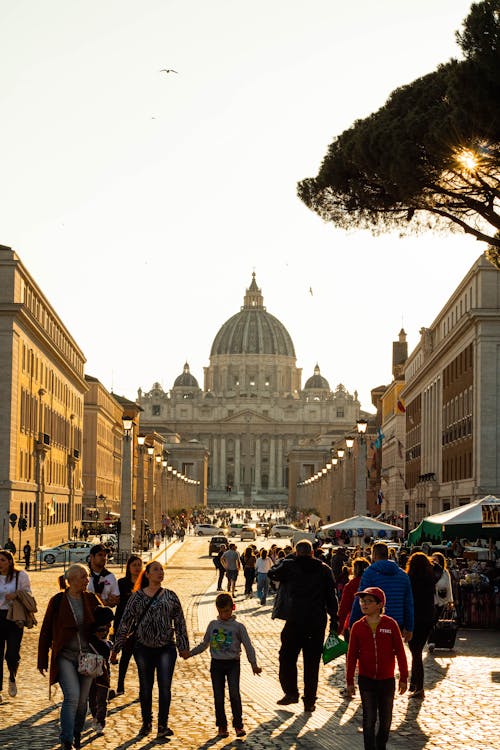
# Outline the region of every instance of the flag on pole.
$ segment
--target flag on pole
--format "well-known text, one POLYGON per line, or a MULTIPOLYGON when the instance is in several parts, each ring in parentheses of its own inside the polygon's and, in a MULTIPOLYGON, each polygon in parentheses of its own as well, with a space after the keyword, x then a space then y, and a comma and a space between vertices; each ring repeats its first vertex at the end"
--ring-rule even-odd
POLYGON ((405 413, 406 409, 406 408, 402 399, 398 399, 397 404, 397 408, 399 412, 404 413, 405 413))
POLYGON ((385 437, 385 436, 382 432, 381 428, 379 427, 377 431, 377 437, 375 441, 375 445, 376 449, 380 449, 382 446, 382 442, 385 437))

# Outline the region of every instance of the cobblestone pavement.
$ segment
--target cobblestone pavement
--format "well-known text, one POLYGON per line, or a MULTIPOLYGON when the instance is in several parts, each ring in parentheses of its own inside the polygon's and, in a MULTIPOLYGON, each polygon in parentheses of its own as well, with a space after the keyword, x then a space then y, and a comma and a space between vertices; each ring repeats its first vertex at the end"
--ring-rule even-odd
MULTIPOLYGON (((260 677, 253 675, 244 653, 242 657, 241 689, 247 734, 244 740, 216 739, 208 651, 188 661, 178 660, 174 676, 172 705, 169 723, 176 735, 160 743, 189 750, 230 749, 243 745, 258 750, 271 747, 295 750, 354 750, 363 747, 359 698, 348 702, 339 695, 344 683, 343 659, 321 668, 317 710, 312 714, 304 714, 300 703, 281 711, 275 703, 282 693, 277 680, 279 635, 283 622, 270 620, 271 606, 261 606, 256 599, 244 600, 241 575, 237 592, 237 613, 250 632, 263 673, 260 677)), ((498 631, 460 630, 455 651, 436 651, 425 656, 426 699, 416 703, 403 696, 396 697, 388 750, 497 750, 500 733, 500 639, 498 631)), ((18 682, 19 694, 14 700, 4 690, 0 712, 0 747, 4 750, 53 750, 58 747, 58 722, 61 692, 57 689, 53 700, 49 702, 47 681, 36 670, 38 631, 25 631, 18 682)), ((167 562, 166 584, 178 593, 183 603, 192 645, 198 642, 215 611, 215 569, 208 555, 208 538, 187 538, 183 544, 175 543, 157 559, 167 562)), ((135 663, 130 664, 125 695, 111 701, 104 737, 96 737, 90 727, 84 731, 82 747, 88 750, 148 750, 158 744, 153 736, 138 739, 137 732, 141 724, 135 663)), ((58 567, 31 573, 33 590, 38 602, 40 624, 49 597, 57 591, 58 567)), ((113 668, 112 687, 116 680, 116 668, 113 668)))

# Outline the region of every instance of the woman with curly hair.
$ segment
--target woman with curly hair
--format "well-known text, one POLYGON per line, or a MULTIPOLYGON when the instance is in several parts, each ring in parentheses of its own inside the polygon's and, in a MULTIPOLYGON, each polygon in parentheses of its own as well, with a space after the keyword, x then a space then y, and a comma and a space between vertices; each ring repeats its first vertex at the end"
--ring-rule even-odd
POLYGON ((422 653, 432 627, 434 618, 434 601, 435 587, 433 566, 428 556, 422 552, 415 552, 410 557, 407 564, 406 571, 410 579, 414 603, 414 627, 412 637, 408 644, 412 657, 409 698, 423 699, 425 695, 424 688, 424 671, 422 653))

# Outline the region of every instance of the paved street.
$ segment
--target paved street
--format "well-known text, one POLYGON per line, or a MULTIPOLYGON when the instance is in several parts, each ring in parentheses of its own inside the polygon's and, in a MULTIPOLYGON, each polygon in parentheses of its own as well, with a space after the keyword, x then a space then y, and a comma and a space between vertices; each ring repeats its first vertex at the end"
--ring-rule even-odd
MULTIPOLYGON (((416 704, 403 696, 396 699, 389 750, 497 750, 500 733, 500 639, 498 631, 459 631, 455 652, 438 651, 426 655, 426 699, 416 704)), ((237 592, 237 613, 250 632, 264 674, 254 677, 244 654, 242 658, 242 691, 245 725, 248 733, 244 741, 249 748, 326 749, 353 750, 363 747, 359 698, 349 702, 341 698, 339 691, 344 683, 343 660, 321 668, 320 687, 316 713, 305 715, 299 704, 280 711, 275 701, 282 695, 277 678, 277 656, 282 622, 270 620, 271 606, 261 607, 256 599, 244 601, 241 575, 237 592)), ((9 698, 4 688, 4 702, 0 708, 0 747, 6 750, 52 750, 58 747, 58 719, 61 694, 57 689, 53 702, 48 700, 48 683, 36 671, 37 629, 25 632, 19 678, 19 693, 15 699, 9 698)), ((213 746, 228 749, 241 746, 243 740, 215 738, 215 726, 207 652, 185 662, 179 659, 174 676, 172 708, 169 723, 176 735, 165 743, 174 749, 205 750, 213 746)), ((190 538, 182 544, 176 543, 159 557, 163 562, 167 556, 166 585, 178 593, 183 603, 192 645, 198 642, 215 610, 215 569, 208 555, 208 538, 190 538)), ((96 738, 90 729, 85 730, 83 747, 89 750, 120 750, 151 748, 156 745, 154 735, 140 740, 136 734, 141 725, 136 670, 132 661, 128 676, 125 695, 111 702, 105 736, 96 738)), ((58 591, 57 578, 61 568, 31 573, 33 590, 38 602, 40 624, 49 597, 58 591)), ((112 687, 117 680, 114 667, 112 687)), ((116 568, 117 577, 123 574, 116 568)))

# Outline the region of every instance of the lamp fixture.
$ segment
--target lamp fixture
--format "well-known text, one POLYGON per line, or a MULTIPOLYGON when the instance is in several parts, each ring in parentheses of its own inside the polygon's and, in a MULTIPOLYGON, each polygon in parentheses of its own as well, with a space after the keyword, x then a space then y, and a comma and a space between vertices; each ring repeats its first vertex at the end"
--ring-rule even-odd
POLYGON ((367 420, 363 419, 359 419, 358 421, 357 419, 357 428, 358 434, 363 435, 366 433, 367 427, 367 420))

